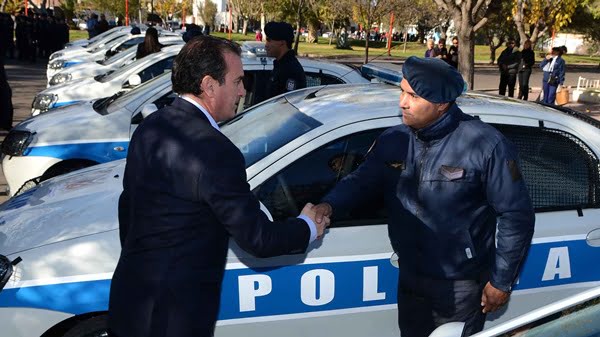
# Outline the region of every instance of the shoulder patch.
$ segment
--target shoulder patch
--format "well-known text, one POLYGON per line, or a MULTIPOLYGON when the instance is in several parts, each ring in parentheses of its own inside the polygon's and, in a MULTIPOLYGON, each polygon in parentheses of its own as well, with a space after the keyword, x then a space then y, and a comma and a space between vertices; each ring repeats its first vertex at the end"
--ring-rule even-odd
POLYGON ((522 177, 521 173, 517 164, 515 160, 507 160, 507 164, 513 181, 517 181, 521 179, 522 177))
POLYGON ((286 89, 287 91, 291 91, 295 90, 297 85, 296 86, 296 81, 293 79, 288 79, 286 83, 286 89))

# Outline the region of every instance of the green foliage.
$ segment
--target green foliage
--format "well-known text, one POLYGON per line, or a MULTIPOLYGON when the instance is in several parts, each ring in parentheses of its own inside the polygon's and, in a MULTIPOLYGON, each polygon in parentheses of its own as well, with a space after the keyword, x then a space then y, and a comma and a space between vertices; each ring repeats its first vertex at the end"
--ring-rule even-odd
POLYGON ((217 12, 217 8, 216 4, 211 1, 204 1, 204 4, 200 1, 198 8, 200 15, 201 18, 205 25, 207 25, 210 27, 214 27, 215 23, 215 17, 217 12))

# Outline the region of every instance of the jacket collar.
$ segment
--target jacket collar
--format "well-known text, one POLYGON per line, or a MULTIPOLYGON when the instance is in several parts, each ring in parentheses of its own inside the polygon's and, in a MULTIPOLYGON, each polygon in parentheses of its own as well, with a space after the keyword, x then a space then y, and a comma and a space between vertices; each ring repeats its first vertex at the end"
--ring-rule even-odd
POLYGON ((273 62, 274 62, 274 66, 279 63, 284 62, 287 60, 295 57, 295 53, 293 49, 290 49, 282 56, 280 60, 275 59, 273 62))
POLYGON ((193 114, 204 121, 205 122, 210 124, 209 120, 207 118, 202 111, 199 111, 199 109, 191 103, 179 97, 176 97, 173 101, 170 106, 174 108, 175 109, 188 113, 193 114))
POLYGON ((448 111, 447 111, 437 120, 432 124, 424 128, 417 130, 413 130, 416 138, 422 141, 430 141, 440 139, 444 137, 451 132, 456 129, 461 119, 461 111, 456 104, 457 103, 452 103, 448 111))

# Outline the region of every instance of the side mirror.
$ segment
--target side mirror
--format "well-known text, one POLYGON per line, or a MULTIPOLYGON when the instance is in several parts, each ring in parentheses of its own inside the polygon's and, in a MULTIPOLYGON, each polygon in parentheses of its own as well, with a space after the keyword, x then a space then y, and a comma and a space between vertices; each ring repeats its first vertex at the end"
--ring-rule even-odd
POLYGON ((144 105, 141 111, 142 116, 143 118, 147 118, 149 115, 158 110, 157 106, 155 104, 151 103, 150 104, 144 105))
POLYGON ((139 75, 135 74, 133 75, 131 75, 128 79, 128 83, 130 87, 134 87, 139 85, 142 83, 141 78, 139 75))
POLYGON ((440 326, 433 331, 428 337, 461 337, 462 335, 465 324, 464 322, 451 322, 440 326))

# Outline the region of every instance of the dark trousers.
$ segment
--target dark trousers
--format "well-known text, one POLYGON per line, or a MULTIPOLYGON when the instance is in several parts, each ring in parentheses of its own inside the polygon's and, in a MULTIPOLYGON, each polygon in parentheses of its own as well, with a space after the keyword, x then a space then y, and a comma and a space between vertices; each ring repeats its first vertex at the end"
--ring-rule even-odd
POLYGON ((482 280, 435 280, 423 277, 401 276, 398 287, 398 315, 401 337, 428 337, 437 327, 450 322, 465 322, 463 336, 469 336, 482 330, 485 322, 486 315, 482 313, 481 300, 482 290, 486 283, 482 280))
POLYGON ((554 86, 547 83, 547 81, 543 81, 543 102, 550 104, 555 104, 557 86, 554 86))
POLYGON ((500 80, 499 91, 499 95, 505 96, 506 92, 506 88, 508 85, 508 96, 510 97, 514 97, 514 90, 516 83, 517 75, 516 73, 502 72, 501 71, 500 80))
POLYGON ((524 69, 518 73, 519 89, 518 97, 519 99, 528 100, 529 87, 529 83, 530 77, 532 70, 530 69, 524 69))

